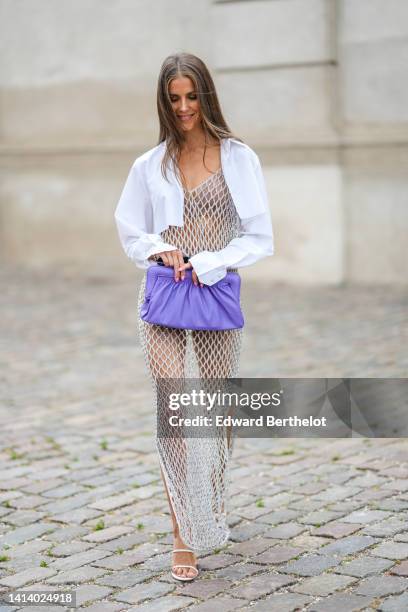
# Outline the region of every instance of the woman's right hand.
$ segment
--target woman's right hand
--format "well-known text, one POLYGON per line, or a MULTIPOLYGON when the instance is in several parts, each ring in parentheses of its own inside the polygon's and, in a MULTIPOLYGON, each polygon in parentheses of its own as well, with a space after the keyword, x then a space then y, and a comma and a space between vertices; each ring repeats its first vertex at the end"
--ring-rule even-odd
MULTIPOLYGON (((156 254, 157 256, 162 258, 163 262, 166 267, 174 267, 174 278, 177 283, 180 279, 184 280, 185 275, 184 268, 181 272, 179 269, 184 263, 184 258, 183 254, 181 250, 174 250, 170 251, 167 251, 156 254)), ((199 284, 199 280, 195 271, 192 268, 192 280, 196 286, 199 284)), ((199 286, 203 287, 202 282, 199 286)))

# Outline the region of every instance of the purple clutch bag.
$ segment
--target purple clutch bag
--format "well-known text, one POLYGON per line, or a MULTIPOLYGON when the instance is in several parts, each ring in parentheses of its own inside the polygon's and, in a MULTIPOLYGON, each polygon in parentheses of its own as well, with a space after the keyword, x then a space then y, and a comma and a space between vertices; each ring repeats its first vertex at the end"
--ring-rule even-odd
POLYGON ((239 274, 229 271, 224 278, 212 285, 195 286, 192 280, 192 269, 185 270, 185 280, 174 281, 174 268, 152 264, 146 271, 145 299, 140 310, 140 317, 148 323, 161 325, 166 327, 199 330, 222 330, 242 328, 244 324, 244 320, 240 305, 240 288, 241 280, 239 274))

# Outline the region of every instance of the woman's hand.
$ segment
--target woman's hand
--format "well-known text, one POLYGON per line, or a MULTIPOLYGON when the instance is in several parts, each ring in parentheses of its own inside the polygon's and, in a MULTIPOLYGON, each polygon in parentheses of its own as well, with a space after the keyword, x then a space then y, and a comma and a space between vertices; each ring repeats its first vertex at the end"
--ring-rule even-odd
MULTIPOLYGON (((173 250, 156 254, 161 257, 165 266, 174 268, 174 278, 177 283, 180 279, 184 281, 185 275, 184 270, 192 268, 191 262, 185 263, 184 262, 183 254, 181 250, 173 250)), ((200 283, 196 273, 193 268, 192 273, 192 280, 197 287, 199 283, 202 288, 204 286, 200 283)))
POLYGON ((199 282, 197 275, 190 262, 186 262, 188 263, 184 263, 179 267, 179 271, 181 275, 182 280, 184 280, 184 270, 187 269, 192 268, 192 280, 197 287, 199 283, 201 288, 202 286, 203 288, 203 284, 199 282))

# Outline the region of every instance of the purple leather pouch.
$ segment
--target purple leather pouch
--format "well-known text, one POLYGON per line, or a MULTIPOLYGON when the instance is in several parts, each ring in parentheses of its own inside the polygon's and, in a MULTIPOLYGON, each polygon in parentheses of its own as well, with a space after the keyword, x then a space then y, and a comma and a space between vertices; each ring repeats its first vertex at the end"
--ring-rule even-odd
POLYGON ((185 280, 174 281, 174 268, 152 264, 147 270, 146 275, 145 298, 140 310, 140 315, 143 320, 152 324, 158 324, 166 327, 199 330, 222 330, 242 328, 244 324, 244 320, 240 305, 240 292, 241 278, 237 273, 229 272, 224 278, 212 285, 195 286, 192 280, 192 269, 185 270, 185 280))

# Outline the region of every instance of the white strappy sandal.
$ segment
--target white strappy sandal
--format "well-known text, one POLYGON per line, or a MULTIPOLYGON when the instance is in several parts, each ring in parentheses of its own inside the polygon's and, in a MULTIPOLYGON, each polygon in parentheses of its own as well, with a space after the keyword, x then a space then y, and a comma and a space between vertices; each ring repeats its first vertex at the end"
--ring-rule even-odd
MULTIPOLYGON (((196 575, 194 576, 189 577, 185 576, 180 576, 176 574, 172 571, 171 573, 173 578, 180 581, 191 581, 195 579, 198 575, 199 571, 196 566, 179 564, 174 564, 173 566, 172 564, 172 569, 180 567, 188 568, 193 569, 196 573, 196 575)), ((172 553, 181 552, 188 552, 192 553, 194 552, 188 549, 174 549, 173 548, 172 553)))

